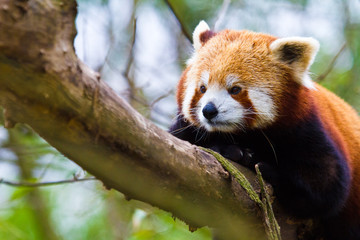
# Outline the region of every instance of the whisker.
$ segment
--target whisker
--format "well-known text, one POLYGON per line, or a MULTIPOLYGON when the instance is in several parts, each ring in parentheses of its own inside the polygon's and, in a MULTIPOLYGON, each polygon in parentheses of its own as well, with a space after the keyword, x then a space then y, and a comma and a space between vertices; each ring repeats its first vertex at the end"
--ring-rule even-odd
POLYGON ((197 142, 201 141, 202 138, 207 135, 207 131, 204 131, 201 137, 199 137, 201 138, 196 141, 197 142))
POLYGON ((200 129, 200 128, 196 128, 195 142, 195 143, 199 141, 197 139, 200 129))
POLYGON ((183 127, 170 132, 172 134, 177 134, 182 132, 191 127, 192 127, 192 125, 188 125, 188 126, 183 127))
POLYGON ((233 144, 235 144, 235 140, 231 133, 228 133, 228 132, 224 135, 227 136, 228 136, 230 140, 233 144))
POLYGON ((275 160, 278 165, 278 160, 276 152, 274 147, 270 140, 264 132, 260 129, 260 131, 266 139, 268 142, 274 154, 275 160))

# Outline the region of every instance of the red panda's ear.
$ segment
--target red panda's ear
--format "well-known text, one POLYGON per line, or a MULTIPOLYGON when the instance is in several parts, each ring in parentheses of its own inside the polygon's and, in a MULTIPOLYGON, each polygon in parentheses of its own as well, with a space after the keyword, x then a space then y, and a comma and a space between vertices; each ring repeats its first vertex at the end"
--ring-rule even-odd
POLYGON ((213 36, 216 34, 210 30, 210 28, 206 22, 202 20, 197 26, 194 31, 193 34, 193 45, 196 52, 207 40, 208 40, 213 36))
POLYGON ((316 39, 312 38, 300 37, 291 37, 287 38, 281 38, 274 41, 270 45, 270 49, 275 58, 289 65, 293 68, 296 75, 296 80, 300 83, 307 87, 312 88, 313 84, 309 77, 307 73, 309 68, 313 62, 317 52, 319 48, 319 43, 316 39))

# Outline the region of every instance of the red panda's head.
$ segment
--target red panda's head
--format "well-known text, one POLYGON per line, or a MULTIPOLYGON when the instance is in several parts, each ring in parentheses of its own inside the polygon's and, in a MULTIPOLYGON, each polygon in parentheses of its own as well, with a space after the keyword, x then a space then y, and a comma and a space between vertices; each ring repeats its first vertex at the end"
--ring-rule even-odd
POLYGON ((218 33, 213 33, 205 22, 201 21, 193 33, 193 43, 195 52, 188 62, 188 66, 179 82, 177 96, 178 105, 186 120, 198 127, 203 127, 209 131, 219 131, 232 132, 238 129, 263 128, 275 123, 281 114, 286 114, 285 108, 292 108, 291 104, 299 100, 294 100, 301 89, 314 90, 315 86, 308 75, 308 70, 314 58, 319 47, 318 41, 312 38, 293 37, 289 38, 277 38, 269 35, 247 31, 237 31, 225 30, 218 33))

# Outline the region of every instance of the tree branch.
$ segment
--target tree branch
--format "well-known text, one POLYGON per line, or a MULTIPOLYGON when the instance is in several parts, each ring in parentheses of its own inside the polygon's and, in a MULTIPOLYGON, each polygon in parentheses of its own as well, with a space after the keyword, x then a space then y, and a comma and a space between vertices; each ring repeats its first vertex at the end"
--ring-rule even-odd
POLYGON ((79 182, 88 181, 97 180, 97 179, 93 177, 88 177, 90 178, 77 178, 66 180, 55 181, 45 182, 37 182, 33 183, 29 182, 15 182, 2 179, 0 179, 0 184, 3 184, 14 187, 38 187, 51 186, 64 184, 69 183, 79 182))
POLYGON ((340 55, 345 49, 348 43, 344 42, 341 47, 336 54, 332 59, 327 68, 323 73, 316 78, 316 81, 319 82, 323 81, 328 75, 332 70, 336 62, 336 61, 340 55))
POLYGON ((223 3, 220 9, 216 20, 214 26, 214 30, 216 33, 219 29, 219 28, 223 21, 226 14, 231 3, 231 0, 223 0, 223 3))
MULTIPOLYGON (((237 182, 233 181, 215 158, 197 147, 176 138, 157 127, 134 110, 91 70, 77 59, 72 45, 75 34, 74 19, 76 15, 76 1, 8 0, 0 0, 0 105, 4 107, 7 121, 11 121, 10 128, 16 122, 26 123, 53 146, 104 183, 109 188, 113 188, 131 197, 152 204, 170 212, 193 226, 202 226, 206 225, 219 228, 223 239, 265 239, 263 225, 253 219, 259 219, 259 208, 247 195, 237 182)), ((287 223, 288 217, 278 209, 275 209, 284 239, 295 239, 297 225, 287 223)), ((252 185, 256 187, 256 176, 247 169, 239 166, 252 185)))
POLYGON ((181 19, 182 19, 174 8, 172 4, 169 0, 164 0, 166 4, 172 12, 176 18, 180 25, 182 32, 187 39, 191 42, 192 42, 192 36, 191 32, 190 32, 186 29, 185 25, 181 19))

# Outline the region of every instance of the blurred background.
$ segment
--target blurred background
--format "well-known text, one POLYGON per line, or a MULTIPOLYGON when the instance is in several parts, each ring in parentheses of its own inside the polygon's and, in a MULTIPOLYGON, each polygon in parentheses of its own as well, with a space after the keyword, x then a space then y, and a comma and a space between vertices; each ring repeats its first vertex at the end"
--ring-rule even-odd
MULTIPOLYGON (((78 0, 77 33, 74 44, 78 57, 89 66, 100 73, 103 79, 120 95, 141 113, 163 129, 167 129, 176 114, 175 87, 187 59, 193 53, 189 37, 200 20, 206 20, 212 29, 246 29, 268 33, 279 37, 296 36, 310 36, 318 39, 321 44, 320 51, 311 69, 312 78, 339 95, 360 111, 360 0, 329 0, 325 1, 305 0, 172 0, 78 0)), ((8 185, 3 181, 35 183, 90 177, 81 168, 60 154, 25 125, 18 125, 13 129, 2 128, 3 120, 0 114, 0 239, 8 240, 97 239, 133 239, 211 239, 211 234, 208 228, 202 228, 192 233, 186 224, 174 218, 168 213, 135 200, 127 201, 122 194, 112 190, 108 191, 97 181, 87 181, 32 188, 8 185)))

